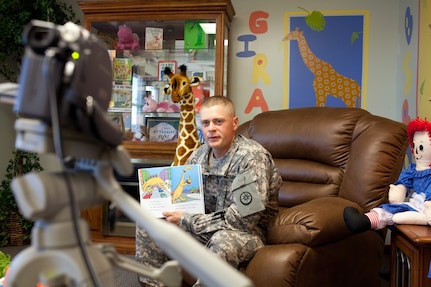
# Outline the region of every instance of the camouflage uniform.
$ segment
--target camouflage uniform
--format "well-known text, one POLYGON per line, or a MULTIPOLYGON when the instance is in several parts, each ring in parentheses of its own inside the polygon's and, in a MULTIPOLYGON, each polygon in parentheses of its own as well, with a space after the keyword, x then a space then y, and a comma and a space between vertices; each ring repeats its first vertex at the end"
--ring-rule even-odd
MULTIPOLYGON (((229 150, 214 167, 210 168, 211 147, 204 145, 197 149, 188 159, 188 164, 202 164, 206 214, 195 214, 183 213, 180 224, 181 228, 189 233, 208 248, 212 252, 219 256, 237 269, 241 263, 249 261, 257 250, 265 244, 265 231, 268 223, 278 211, 278 193, 282 180, 269 152, 256 142, 238 135, 229 150)), ((147 235, 144 230, 138 227, 136 237, 136 260, 150 266, 158 268, 168 259, 161 249, 157 247, 147 235)))

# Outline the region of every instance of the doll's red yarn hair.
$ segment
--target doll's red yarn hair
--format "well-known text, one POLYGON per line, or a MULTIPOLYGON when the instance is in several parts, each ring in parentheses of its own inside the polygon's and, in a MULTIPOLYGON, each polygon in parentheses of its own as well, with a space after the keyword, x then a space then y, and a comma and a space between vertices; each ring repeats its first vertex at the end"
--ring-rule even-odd
POLYGON ((427 132, 429 137, 431 137, 431 122, 429 122, 425 119, 415 118, 417 119, 413 120, 408 124, 407 129, 407 133, 410 146, 411 147, 413 148, 413 139, 415 132, 421 132, 425 131, 427 132))

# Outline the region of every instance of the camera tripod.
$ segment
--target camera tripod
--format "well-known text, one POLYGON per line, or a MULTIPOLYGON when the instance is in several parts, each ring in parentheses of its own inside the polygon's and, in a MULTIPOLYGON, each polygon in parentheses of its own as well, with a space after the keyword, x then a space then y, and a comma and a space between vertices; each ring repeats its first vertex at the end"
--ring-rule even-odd
MULTIPOLYGON (((106 149, 81 138, 76 141, 73 135, 69 140, 66 135, 65 146, 75 149, 75 154, 82 154, 82 159, 77 159, 74 163, 74 169, 65 172, 51 173, 31 173, 15 179, 12 184, 14 194, 21 211, 26 218, 36 219, 32 232, 32 244, 13 259, 7 279, 7 287, 24 287, 33 286, 38 282, 50 287, 101 286, 106 287, 114 286, 112 265, 161 281, 168 286, 181 286, 181 277, 180 263, 208 286, 252 286, 251 281, 219 258, 208 252, 205 247, 175 225, 156 218, 142 208, 138 202, 124 191, 114 177, 113 168, 121 174, 127 174, 132 168, 129 156, 126 150, 120 146, 114 149, 106 149), (88 224, 80 218, 78 224, 79 231, 74 230, 72 213, 101 203, 107 199, 119 208, 130 218, 145 229, 153 239, 174 261, 169 261, 159 269, 149 269, 134 260, 118 255, 111 245, 95 245, 90 242, 88 224), (69 188, 73 190, 75 204, 70 201, 66 192, 69 188), (81 234, 85 250, 82 252, 76 234, 81 234), (92 267, 86 266, 83 256, 88 256, 88 260, 92 267)), ((48 150, 52 146, 46 139, 50 137, 43 124, 38 120, 20 119, 15 123, 18 134, 16 145, 21 149, 37 146, 48 150)))

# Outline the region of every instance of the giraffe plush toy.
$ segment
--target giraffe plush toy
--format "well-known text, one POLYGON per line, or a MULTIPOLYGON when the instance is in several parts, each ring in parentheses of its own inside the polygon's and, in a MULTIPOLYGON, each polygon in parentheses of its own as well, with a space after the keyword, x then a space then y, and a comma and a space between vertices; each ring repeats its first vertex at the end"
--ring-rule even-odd
POLYGON ((195 108, 194 104, 195 100, 192 90, 192 87, 199 85, 201 81, 200 77, 196 77, 188 78, 186 74, 187 69, 185 65, 180 65, 180 74, 173 74, 169 67, 164 70, 164 72, 170 79, 169 84, 164 90, 167 95, 171 94, 171 98, 174 103, 180 103, 180 111, 179 132, 175 156, 172 166, 183 165, 190 155, 200 144, 196 123, 195 108))

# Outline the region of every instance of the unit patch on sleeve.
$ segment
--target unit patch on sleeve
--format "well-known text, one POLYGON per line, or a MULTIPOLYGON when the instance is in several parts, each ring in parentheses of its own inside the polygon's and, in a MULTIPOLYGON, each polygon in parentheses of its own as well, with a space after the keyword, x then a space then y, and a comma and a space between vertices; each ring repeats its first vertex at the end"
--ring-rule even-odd
POLYGON ((264 210, 265 208, 258 194, 257 184, 253 178, 253 173, 250 171, 248 171, 243 173, 236 176, 232 184, 231 190, 232 190, 236 204, 241 215, 243 216, 247 216, 264 210))

